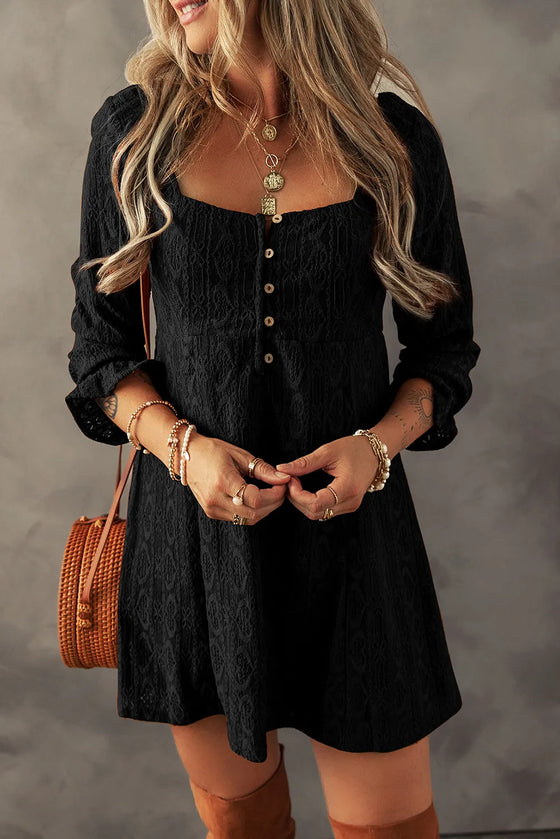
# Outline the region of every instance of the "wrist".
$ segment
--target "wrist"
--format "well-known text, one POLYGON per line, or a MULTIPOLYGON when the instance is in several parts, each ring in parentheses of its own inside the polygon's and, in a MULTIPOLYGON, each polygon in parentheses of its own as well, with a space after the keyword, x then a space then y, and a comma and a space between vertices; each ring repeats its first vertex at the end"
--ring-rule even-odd
POLYGON ((366 438, 372 450, 376 463, 375 473, 368 483, 367 490, 369 492, 383 489, 387 480, 389 477, 391 460, 389 456, 387 446, 375 431, 368 429, 357 429, 352 436, 362 436, 366 438))
POLYGON ((167 437, 177 417, 171 408, 163 404, 159 403, 145 407, 133 422, 132 431, 135 440, 152 455, 165 462, 168 455, 167 437))
MULTIPOLYGON (((188 486, 188 466, 194 451, 198 454, 199 447, 202 441, 208 439, 205 435, 199 433, 194 423, 190 422, 179 425, 175 432, 178 442, 175 448, 173 463, 173 471, 175 475, 179 480, 183 480, 182 473, 188 486), (183 457, 185 453, 188 457, 183 457)), ((168 443, 168 455, 166 464, 169 469, 170 448, 168 443)))
POLYGON ((382 420, 366 430, 376 434, 379 438, 387 447, 387 455, 391 460, 401 451, 402 445, 402 437, 400 427, 397 427, 392 424, 382 420))

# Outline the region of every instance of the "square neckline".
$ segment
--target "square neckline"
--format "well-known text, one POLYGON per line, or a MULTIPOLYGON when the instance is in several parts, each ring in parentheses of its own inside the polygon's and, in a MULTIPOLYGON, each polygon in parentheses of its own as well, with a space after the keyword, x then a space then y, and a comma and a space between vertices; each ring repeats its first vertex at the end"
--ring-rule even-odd
MULTIPOLYGON (((179 201, 186 204, 197 205, 208 208, 210 210, 224 213, 240 217, 255 219, 262 215, 265 219, 269 216, 259 211, 254 213, 222 207, 184 194, 181 190, 177 175, 173 173, 169 182, 179 201)), ((350 199, 343 201, 300 210, 291 210, 280 213, 281 217, 288 216, 294 216, 315 213, 325 210, 331 210, 334 208, 341 208, 354 204, 360 209, 359 197, 363 197, 366 201, 370 195, 358 184, 353 195, 350 199)), ((391 91, 380 91, 376 98, 382 106, 381 97, 385 96, 392 97, 396 95, 391 91)))
MULTIPOLYGON (((189 202, 194 205, 199 205, 216 211, 254 219, 260 216, 266 218, 269 216, 259 211, 255 213, 223 207, 186 195, 181 191, 178 179, 174 172, 170 182, 180 201, 189 202)), ((282 217, 314 213, 323 210, 329 210, 333 208, 342 207, 355 203, 359 193, 361 192, 361 186, 358 184, 351 198, 343 201, 322 205, 317 207, 298 210, 292 210, 281 212, 282 217)))

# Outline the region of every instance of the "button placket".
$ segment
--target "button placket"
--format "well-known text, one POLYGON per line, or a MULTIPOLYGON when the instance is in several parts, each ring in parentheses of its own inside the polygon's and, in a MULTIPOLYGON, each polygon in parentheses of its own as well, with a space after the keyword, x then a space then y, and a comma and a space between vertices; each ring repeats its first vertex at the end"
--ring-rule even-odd
MULTIPOLYGON (((264 316, 263 320, 265 327, 269 329, 275 324, 275 317, 269 312, 264 316)), ((267 246, 264 252, 265 260, 270 260, 274 258, 276 253, 273 247, 267 246)), ((263 287, 264 291, 267 295, 271 295, 274 291, 275 287, 273 283, 268 280, 263 287)), ((264 355, 264 360, 266 364, 271 364, 274 359, 274 354, 268 351, 264 355)), ((272 216, 272 221, 275 225, 282 221, 282 214, 276 214, 272 216)))

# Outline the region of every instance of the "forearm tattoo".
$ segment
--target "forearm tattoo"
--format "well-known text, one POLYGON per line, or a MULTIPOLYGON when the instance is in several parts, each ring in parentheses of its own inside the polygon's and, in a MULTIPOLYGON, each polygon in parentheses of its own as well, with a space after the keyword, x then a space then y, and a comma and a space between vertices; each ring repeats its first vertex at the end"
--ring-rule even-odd
POLYGON ((402 434, 399 446, 402 448, 406 448, 406 447, 410 441, 409 436, 410 432, 412 431, 414 426, 407 423, 399 413, 393 410, 390 414, 400 421, 402 428, 402 434))
POLYGON ((407 394, 407 402, 414 408, 417 419, 415 425, 421 428, 422 432, 432 425, 433 411, 433 387, 424 385, 417 385, 410 390, 407 394))
POLYGON ((112 392, 105 397, 101 397, 94 399, 108 417, 112 420, 116 415, 118 403, 118 399, 116 393, 112 392))
POLYGON ((433 389, 430 385, 416 384, 406 391, 406 401, 414 410, 414 421, 405 418, 396 410, 391 411, 391 415, 398 419, 401 425, 402 433, 400 444, 400 448, 406 448, 418 435, 418 430, 422 433, 432 425, 433 409, 433 389))
MULTIPOLYGON (((107 416, 112 420, 116 415, 118 407, 118 398, 116 392, 112 392, 104 397, 98 397, 94 399, 107 416)), ((144 382, 151 385, 152 381, 147 372, 141 369, 137 369, 128 375, 134 376, 144 382)))

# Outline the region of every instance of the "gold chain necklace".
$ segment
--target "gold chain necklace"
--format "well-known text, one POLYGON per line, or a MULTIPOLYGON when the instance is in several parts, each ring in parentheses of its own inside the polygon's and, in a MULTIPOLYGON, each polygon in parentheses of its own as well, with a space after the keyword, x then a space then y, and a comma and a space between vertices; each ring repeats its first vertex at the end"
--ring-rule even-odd
MULTIPOLYGON (((262 138, 269 141, 275 140, 278 132, 275 126, 271 124, 272 120, 278 119, 283 116, 287 115, 289 111, 285 112, 269 118, 263 116, 259 117, 266 123, 261 132, 262 138)), ((241 104, 248 108, 251 107, 230 92, 229 95, 241 104)))
MULTIPOLYGON (((262 144, 240 110, 234 106, 246 123, 256 142, 265 154, 265 162, 271 171, 263 179, 263 184, 267 193, 261 197, 261 212, 265 215, 275 215, 277 211, 276 204, 276 196, 270 195, 270 191, 277 191, 283 188, 285 183, 285 179, 281 173, 276 170, 280 163, 277 155, 267 150, 262 144)), ((280 165, 283 165, 288 154, 297 141, 297 136, 285 152, 282 158, 280 165)), ((247 151, 260 177, 255 163, 248 149, 247 151)), ((237 126, 241 136, 241 129, 237 126)))
MULTIPOLYGON (((275 210, 269 214, 275 215, 276 211, 276 200, 274 196, 270 195, 269 191, 266 189, 266 195, 261 198, 261 209, 264 214, 268 215, 269 213, 267 209, 275 210), (264 206, 266 201, 266 207, 264 206)), ((246 145, 245 149, 260 180, 262 177, 253 156, 246 145)), ((237 129, 239 132, 241 138, 243 136, 241 129, 237 124, 237 129)))

